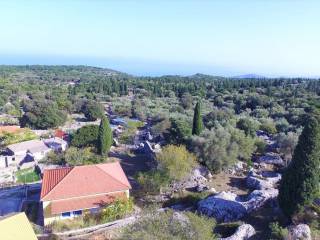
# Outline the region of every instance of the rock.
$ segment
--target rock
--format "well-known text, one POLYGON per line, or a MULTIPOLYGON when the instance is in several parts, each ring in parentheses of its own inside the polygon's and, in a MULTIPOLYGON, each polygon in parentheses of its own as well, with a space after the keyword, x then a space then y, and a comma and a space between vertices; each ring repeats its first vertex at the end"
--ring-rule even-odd
POLYGON ((219 240, 246 240, 253 236, 256 233, 255 230, 252 225, 248 224, 244 224, 240 226, 239 226, 236 231, 232 236, 226 238, 222 238, 219 240))
POLYGON ((284 166, 284 162, 280 155, 272 152, 268 152, 270 153, 266 153, 263 157, 262 155, 258 160, 258 162, 263 163, 272 164, 277 165, 284 166))
POLYGON ((265 189, 261 190, 256 190, 251 193, 246 199, 242 199, 234 193, 228 192, 222 192, 217 194, 213 196, 210 196, 198 202, 198 211, 208 216, 213 217, 220 221, 228 222, 238 220, 247 214, 261 207, 269 201, 277 197, 278 193, 278 189, 265 189))
POLYGON ((213 193, 217 193, 216 189, 212 187, 212 188, 209 189, 208 192, 213 193))
POLYGON ((308 225, 304 224, 300 224, 295 226, 290 226, 289 229, 289 239, 298 240, 311 240, 311 231, 308 225))
POLYGON ((250 171, 247 177, 246 182, 248 187, 252 189, 259 189, 257 190, 265 189, 274 188, 277 183, 281 180, 281 174, 273 172, 264 171, 260 173, 260 174, 253 171, 250 171))

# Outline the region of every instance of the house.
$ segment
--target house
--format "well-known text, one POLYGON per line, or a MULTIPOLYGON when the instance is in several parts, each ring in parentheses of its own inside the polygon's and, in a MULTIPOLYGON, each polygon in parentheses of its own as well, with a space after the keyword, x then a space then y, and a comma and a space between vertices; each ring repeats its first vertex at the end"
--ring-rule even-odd
POLYGON ((68 167, 54 169, 44 170, 41 194, 40 198, 43 206, 44 224, 47 225, 56 220, 61 220, 74 217, 79 216, 85 213, 93 213, 99 211, 100 208, 114 201, 119 198, 128 198, 131 186, 119 162, 112 163, 106 163, 102 164, 68 167))
POLYGON ((68 139, 68 133, 65 132, 65 131, 58 129, 56 131, 55 129, 54 136, 55 137, 56 137, 60 138, 64 140, 66 140, 67 137, 68 139))
POLYGON ((48 147, 52 149, 56 152, 60 152, 65 151, 68 145, 68 143, 64 140, 62 138, 56 137, 52 137, 54 138, 44 139, 43 141, 48 147))
POLYGON ((37 238, 29 221, 26 216, 24 212, 13 215, 7 216, 0 218, 0 239, 3 240, 37 240, 37 238))
POLYGON ((28 167, 33 166, 36 161, 40 160, 45 157, 47 153, 51 151, 51 150, 43 141, 39 140, 28 140, 30 141, 26 141, 10 145, 7 146, 4 152, 0 157, 0 167, 8 167, 9 165, 13 165, 22 167, 28 167))

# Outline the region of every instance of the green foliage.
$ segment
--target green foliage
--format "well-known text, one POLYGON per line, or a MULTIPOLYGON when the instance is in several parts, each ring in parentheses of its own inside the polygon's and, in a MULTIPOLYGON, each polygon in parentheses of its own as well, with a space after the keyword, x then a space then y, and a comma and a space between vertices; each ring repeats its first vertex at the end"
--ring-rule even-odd
POLYGON ((261 121, 260 130, 261 130, 266 132, 270 134, 275 134, 277 131, 276 126, 273 120, 271 119, 264 119, 261 121))
POLYGON ((246 135, 249 135, 253 137, 256 135, 256 132, 259 128, 259 126, 257 122, 252 120, 253 119, 247 118, 241 118, 237 123, 237 128, 244 131, 246 135))
POLYGON ((77 218, 58 221, 53 222, 49 227, 55 232, 62 232, 70 230, 79 229, 110 222, 123 218, 128 214, 132 213, 133 209, 133 201, 130 197, 129 199, 117 199, 112 203, 107 206, 102 207, 100 212, 94 214, 88 213, 82 216, 77 217, 77 218))
POLYGON ((101 156, 96 154, 93 149, 88 147, 86 148, 81 148, 69 147, 64 153, 58 161, 58 162, 65 163, 72 166, 80 165, 95 164, 103 162, 107 161, 106 160, 105 158, 101 156))
POLYGON ((294 152, 293 159, 283 175, 280 183, 278 200, 281 207, 286 216, 290 217, 301 210, 305 206, 311 203, 315 198, 319 192, 319 167, 320 163, 319 159, 320 153, 320 128, 318 120, 314 118, 310 118, 307 122, 299 138, 299 140, 294 152))
POLYGON ((277 222, 273 222, 272 224, 271 222, 269 226, 270 230, 270 240, 287 240, 289 235, 288 230, 286 228, 282 228, 277 222))
POLYGON ((83 106, 83 110, 82 111, 87 119, 89 120, 87 121, 95 121, 103 116, 104 116, 103 108, 101 104, 97 102, 93 101, 89 101, 83 106))
POLYGON ((144 123, 140 121, 136 121, 128 120, 127 123, 127 125, 124 132, 122 132, 119 138, 119 142, 125 144, 133 144, 134 136, 136 132, 140 127, 144 126, 144 123))
POLYGON ((28 183, 35 182, 40 180, 40 175, 35 172, 34 168, 30 168, 26 169, 19 170, 15 173, 15 177, 16 177, 18 183, 28 183))
POLYGON ((118 239, 145 240, 153 239, 162 240, 172 239, 173 240, 183 240, 181 239, 196 240, 200 239, 203 240, 211 240, 216 239, 212 231, 212 230, 215 225, 215 221, 211 218, 203 217, 191 212, 180 213, 179 216, 169 209, 168 211, 160 212, 153 211, 145 213, 138 221, 131 225, 126 228, 122 234, 118 239))
POLYGON ((171 126, 169 130, 169 141, 173 144, 181 144, 185 142, 187 138, 191 136, 192 135, 192 131, 191 127, 189 123, 183 119, 179 118, 172 118, 171 121, 171 126))
POLYGON ((162 188, 166 187, 169 183, 169 177, 167 173, 163 171, 155 170, 151 171, 145 172, 139 172, 136 177, 136 179, 140 186, 142 191, 149 194, 157 194, 161 193, 162 188))
POLYGON ((12 144, 30 140, 33 140, 38 138, 36 134, 29 129, 25 128, 26 129, 22 129, 22 130, 15 133, 5 133, 0 136, 0 141, 2 146, 6 146, 12 144))
POLYGON ((210 130, 206 130, 199 136, 193 136, 191 139, 190 146, 192 150, 198 158, 200 162, 204 163, 209 169, 215 172, 219 172, 235 163, 238 160, 246 160, 250 159, 252 154, 255 150, 255 143, 254 139, 249 136, 245 136, 244 132, 230 126, 226 127, 219 126, 210 130))
POLYGON ((109 121, 106 117, 102 117, 101 122, 99 127, 98 138, 98 142, 97 147, 98 145, 98 152, 102 155, 107 155, 113 142, 112 130, 111 130, 110 126, 109 121))
POLYGON ((200 102, 197 102, 196 106, 195 106, 193 122, 192 135, 200 135, 203 129, 203 123, 201 115, 201 106, 200 102))
POLYGON ((101 219, 100 221, 104 223, 106 222, 110 222, 122 218, 133 211, 133 206, 134 206, 132 197, 128 199, 118 199, 113 203, 106 206, 105 206, 99 214, 95 216, 96 218, 101 219))
POLYGON ((25 112, 23 116, 20 121, 20 122, 23 127, 28 126, 34 128, 43 129, 54 128, 64 124, 67 118, 67 114, 63 111, 59 109, 56 103, 48 100, 42 99, 37 99, 27 103, 24 108, 25 112))
POLYGON ((77 130, 72 136, 71 145, 79 148, 89 146, 97 146, 97 142, 99 131, 99 126, 95 125, 86 125, 77 130))
POLYGON ((156 158, 158 162, 158 168, 163 171, 168 173, 169 178, 173 180, 181 180, 183 179, 191 173, 191 171, 196 164, 195 160, 195 156, 187 150, 185 146, 181 145, 182 146, 167 145, 169 146, 164 147, 161 152, 156 155, 156 158))

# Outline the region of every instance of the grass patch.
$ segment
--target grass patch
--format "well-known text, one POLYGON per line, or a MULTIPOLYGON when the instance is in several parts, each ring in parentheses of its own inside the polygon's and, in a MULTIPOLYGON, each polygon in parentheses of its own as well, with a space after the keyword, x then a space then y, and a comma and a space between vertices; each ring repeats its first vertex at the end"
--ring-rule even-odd
POLYGON ((35 182, 40 180, 40 176, 35 172, 33 168, 29 168, 27 169, 23 169, 16 172, 15 175, 18 183, 28 183, 35 182))
POLYGON ((127 126, 124 131, 120 136, 119 138, 119 142, 123 144, 133 144, 135 134, 138 129, 144 126, 144 123, 140 121, 127 120, 127 126))
POLYGON ((176 204, 195 205, 199 201, 207 197, 212 194, 209 192, 199 192, 201 193, 196 192, 182 191, 175 195, 169 200, 164 203, 163 206, 164 207, 169 207, 176 204))

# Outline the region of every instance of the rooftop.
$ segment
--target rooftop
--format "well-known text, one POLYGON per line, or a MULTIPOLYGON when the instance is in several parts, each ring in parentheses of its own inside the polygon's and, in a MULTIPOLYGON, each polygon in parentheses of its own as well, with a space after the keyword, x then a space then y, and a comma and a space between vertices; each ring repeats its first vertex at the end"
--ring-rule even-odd
POLYGON ((65 199, 96 195, 106 193, 112 193, 131 189, 131 186, 119 162, 114 162, 112 163, 108 163, 92 165, 79 166, 45 170, 44 172, 41 195, 41 200, 44 201, 60 200, 65 199))

